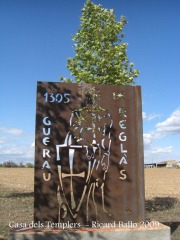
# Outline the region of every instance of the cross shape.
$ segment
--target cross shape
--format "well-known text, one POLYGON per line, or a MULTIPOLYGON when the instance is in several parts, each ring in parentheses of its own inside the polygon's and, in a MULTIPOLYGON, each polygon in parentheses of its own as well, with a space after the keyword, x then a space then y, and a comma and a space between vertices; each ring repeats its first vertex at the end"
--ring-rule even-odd
POLYGON ((62 178, 70 177, 71 179, 70 184, 71 201, 71 206, 73 210, 76 206, 75 199, 74 200, 73 184, 73 179, 71 178, 75 177, 80 177, 85 178, 85 172, 83 172, 76 174, 73 173, 73 167, 74 155, 75 149, 69 149, 69 160, 70 172, 69 174, 63 173, 62 172, 62 176, 61 174, 62 178))

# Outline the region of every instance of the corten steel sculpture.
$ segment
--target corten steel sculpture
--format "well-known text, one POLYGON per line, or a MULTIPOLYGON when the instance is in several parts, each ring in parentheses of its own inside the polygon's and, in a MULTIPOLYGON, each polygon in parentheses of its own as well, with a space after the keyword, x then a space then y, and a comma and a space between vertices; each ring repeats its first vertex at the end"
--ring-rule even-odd
POLYGON ((43 222, 50 221, 55 223, 64 222, 80 223, 83 226, 91 226, 91 221, 98 221, 102 223, 106 223, 114 221, 132 222, 136 222, 144 221, 144 171, 143 150, 142 127, 141 91, 139 86, 90 85, 88 84, 76 84, 44 82, 38 82, 37 91, 36 136, 35 171, 35 205, 34 220, 43 222))

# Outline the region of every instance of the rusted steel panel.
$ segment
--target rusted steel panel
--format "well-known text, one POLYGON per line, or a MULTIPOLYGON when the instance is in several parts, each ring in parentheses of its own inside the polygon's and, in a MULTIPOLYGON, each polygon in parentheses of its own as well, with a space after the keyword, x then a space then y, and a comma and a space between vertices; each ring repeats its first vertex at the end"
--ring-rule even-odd
POLYGON ((143 150, 142 127, 141 90, 140 86, 127 86, 76 84, 45 82, 38 82, 37 91, 36 130, 35 165, 35 201, 34 220, 43 222, 47 221, 56 222, 67 222, 76 223, 78 227, 87 225, 91 226, 92 221, 98 221, 102 223, 119 222, 117 221, 129 222, 127 221, 137 222, 144 221, 144 171, 143 150))

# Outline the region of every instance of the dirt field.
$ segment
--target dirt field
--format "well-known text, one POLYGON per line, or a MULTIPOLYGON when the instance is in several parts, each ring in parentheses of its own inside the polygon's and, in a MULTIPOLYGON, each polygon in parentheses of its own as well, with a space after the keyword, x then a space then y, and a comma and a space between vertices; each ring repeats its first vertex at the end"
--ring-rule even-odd
MULTIPOLYGON (((155 220, 166 224, 171 227, 172 239, 175 240, 180 239, 180 169, 145 169, 145 185, 146 207, 146 218, 149 220, 155 220)), ((9 225, 8 227, 10 221, 23 222, 31 222, 33 219, 33 187, 34 181, 33 177, 34 173, 34 169, 30 169, 20 168, 16 169, 10 168, 0 168, 0 235, 0 239, 6 239, 9 229, 9 225)))
POLYGON ((156 220, 162 223, 171 227, 171 240, 179 240, 180 238, 180 181, 180 169, 171 169, 161 168, 163 169, 156 168, 151 169, 145 169, 145 185, 146 207, 146 218, 152 220, 156 220))
POLYGON ((157 168, 153 168, 151 169, 145 169, 145 193, 146 199, 151 199, 157 197, 171 197, 178 198, 180 201, 180 186, 179 188, 180 182, 180 169, 171 169, 161 168, 163 169, 157 168))

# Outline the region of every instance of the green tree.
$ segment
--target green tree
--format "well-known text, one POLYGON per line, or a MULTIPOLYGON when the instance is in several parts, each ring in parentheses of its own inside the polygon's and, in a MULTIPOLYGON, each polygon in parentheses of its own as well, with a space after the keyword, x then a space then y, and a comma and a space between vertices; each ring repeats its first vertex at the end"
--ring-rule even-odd
MULTIPOLYGON (((120 21, 117 21, 114 12, 111 8, 110 10, 104 8, 100 5, 96 5, 89 0, 87 0, 82 10, 82 15, 80 19, 81 21, 80 28, 76 34, 73 38, 75 42, 74 46, 75 48, 75 58, 68 58, 67 63, 67 67, 71 73, 72 76, 74 76, 77 83, 83 82, 90 83, 108 84, 123 85, 131 85, 135 83, 134 80, 139 74, 138 70, 133 68, 134 64, 130 62, 127 56, 126 52, 128 44, 121 42, 124 36, 123 29, 127 22, 125 17, 121 15, 120 21)), ((68 79, 61 77, 60 79, 64 82, 72 82, 72 79, 68 79)))
POLYGON ((34 168, 34 167, 33 163, 26 163, 25 167, 28 168, 34 168))

